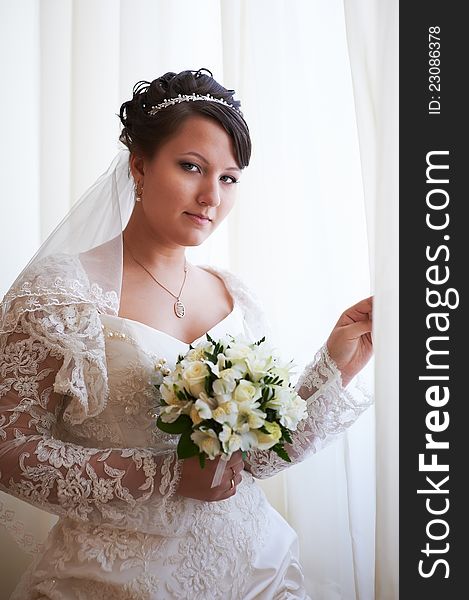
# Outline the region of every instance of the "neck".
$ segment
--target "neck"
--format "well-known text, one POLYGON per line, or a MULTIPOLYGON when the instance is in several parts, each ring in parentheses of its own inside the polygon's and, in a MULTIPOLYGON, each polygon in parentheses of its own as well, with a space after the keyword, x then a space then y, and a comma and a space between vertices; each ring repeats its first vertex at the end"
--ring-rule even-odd
POLYGON ((179 273, 183 272, 186 259, 185 256, 185 247, 177 245, 166 244, 157 238, 154 233, 150 231, 141 223, 137 223, 132 214, 132 216, 123 232, 124 254, 130 254, 130 257, 143 264, 147 268, 156 273, 179 273))

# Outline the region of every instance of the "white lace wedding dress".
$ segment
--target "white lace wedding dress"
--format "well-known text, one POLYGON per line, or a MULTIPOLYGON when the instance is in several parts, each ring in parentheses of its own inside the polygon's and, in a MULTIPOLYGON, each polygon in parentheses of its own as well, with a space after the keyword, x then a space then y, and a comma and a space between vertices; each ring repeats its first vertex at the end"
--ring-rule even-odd
MULTIPOLYGON (((85 304, 61 306, 58 302, 39 317, 33 312, 23 312, 14 333, 5 338, 0 349, 0 489, 60 517, 41 550, 23 576, 10 600, 165 600, 290 600, 310 598, 305 588, 296 533, 268 501, 255 479, 268 477, 290 465, 269 451, 250 452, 236 495, 220 502, 203 502, 175 494, 183 463, 175 455, 176 438, 152 427, 157 406, 154 385, 160 381, 164 367, 173 368, 178 355, 188 350, 189 345, 165 333, 85 304), (80 361, 77 347, 81 339, 87 339, 86 357, 80 361), (67 345, 63 341, 67 336, 75 341, 67 345)), ((351 424, 371 401, 342 389, 340 374, 324 346, 302 373, 295 387, 309 390, 307 419, 293 436, 293 447, 288 450, 295 464, 351 424)), ((256 340, 253 331, 264 319, 255 299, 237 277, 225 270, 206 267, 223 279, 234 300, 234 310, 208 332, 212 337, 243 332, 256 340)), ((77 280, 89 285, 78 265, 77 280)), ((49 280, 64 286, 53 277, 54 265, 50 264, 49 280)), ((32 283, 28 281, 24 290, 27 297, 32 283)))

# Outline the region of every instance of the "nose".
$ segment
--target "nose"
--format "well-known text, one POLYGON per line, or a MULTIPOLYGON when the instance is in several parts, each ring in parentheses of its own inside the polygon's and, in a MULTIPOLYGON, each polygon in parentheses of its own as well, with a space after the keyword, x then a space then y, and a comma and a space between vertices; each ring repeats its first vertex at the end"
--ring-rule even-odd
POLYGON ((207 178, 204 182, 199 191, 198 198, 199 204, 207 205, 216 207, 220 204, 221 200, 219 185, 218 180, 213 181, 212 178, 207 178))

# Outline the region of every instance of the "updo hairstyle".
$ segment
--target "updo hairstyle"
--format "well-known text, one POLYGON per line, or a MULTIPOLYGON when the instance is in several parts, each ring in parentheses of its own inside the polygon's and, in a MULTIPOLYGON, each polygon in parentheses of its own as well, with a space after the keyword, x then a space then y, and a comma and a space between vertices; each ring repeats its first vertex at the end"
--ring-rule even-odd
POLYGON ((251 141, 248 127, 242 115, 232 108, 216 102, 204 101, 188 101, 169 106, 152 115, 147 114, 151 108, 164 100, 186 94, 200 94, 220 98, 240 110, 240 102, 232 97, 236 91, 226 89, 215 80, 208 69, 200 69, 196 71, 186 70, 179 73, 168 72, 151 82, 141 81, 134 85, 132 99, 123 103, 120 109, 119 117, 123 126, 119 139, 132 153, 151 159, 159 147, 168 139, 175 134, 188 117, 194 115, 201 115, 214 119, 223 126, 232 139, 238 165, 241 169, 248 166, 251 154, 251 141), (210 75, 201 72, 206 70, 210 75))

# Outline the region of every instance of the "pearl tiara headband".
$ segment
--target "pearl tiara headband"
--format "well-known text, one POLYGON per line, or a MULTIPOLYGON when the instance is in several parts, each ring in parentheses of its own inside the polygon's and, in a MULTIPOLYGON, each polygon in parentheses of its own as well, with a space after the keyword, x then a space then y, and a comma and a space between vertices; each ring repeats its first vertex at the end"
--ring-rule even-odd
POLYGON ((169 106, 188 101, 193 101, 202 100, 220 103, 231 108, 235 110, 242 116, 242 112, 237 108, 231 104, 220 98, 213 97, 209 94, 205 95, 193 94, 189 95, 185 94, 184 95, 178 94, 178 96, 176 97, 166 99, 162 102, 152 107, 148 112, 149 115, 153 116, 159 111, 169 106))

